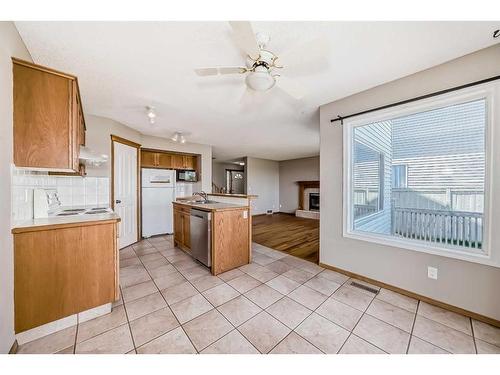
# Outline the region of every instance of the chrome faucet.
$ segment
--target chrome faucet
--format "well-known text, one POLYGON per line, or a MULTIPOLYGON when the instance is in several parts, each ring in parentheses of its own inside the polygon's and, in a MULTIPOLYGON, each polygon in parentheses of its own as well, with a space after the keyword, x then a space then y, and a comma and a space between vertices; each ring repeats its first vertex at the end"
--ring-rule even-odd
POLYGON ((192 195, 197 195, 203 198, 206 203, 208 200, 208 196, 206 192, 202 191, 200 192, 196 192, 192 195))

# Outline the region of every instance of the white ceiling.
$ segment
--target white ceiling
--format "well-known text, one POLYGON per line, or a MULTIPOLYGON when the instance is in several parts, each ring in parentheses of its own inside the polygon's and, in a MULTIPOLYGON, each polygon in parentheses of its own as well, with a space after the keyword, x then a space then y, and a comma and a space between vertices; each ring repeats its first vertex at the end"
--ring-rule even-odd
POLYGON ((188 141, 212 145, 214 154, 218 160, 249 156, 280 160, 319 155, 319 105, 323 104, 430 67, 493 44, 492 31, 498 27, 498 22, 252 22, 254 31, 267 33, 272 38, 268 49, 279 55, 318 37, 324 37, 328 39, 327 64, 312 64, 309 72, 297 70, 293 78, 308 90, 307 97, 297 103, 275 87, 252 102, 239 102, 245 89, 242 76, 230 76, 201 78, 192 73, 195 67, 243 65, 242 57, 230 38, 230 28, 227 22, 15 22, 19 32, 36 63, 78 75, 85 113, 107 117, 123 123, 145 134, 169 137, 175 130, 188 133, 188 141), (156 106, 158 118, 154 128, 149 124, 144 107, 148 105, 156 106))

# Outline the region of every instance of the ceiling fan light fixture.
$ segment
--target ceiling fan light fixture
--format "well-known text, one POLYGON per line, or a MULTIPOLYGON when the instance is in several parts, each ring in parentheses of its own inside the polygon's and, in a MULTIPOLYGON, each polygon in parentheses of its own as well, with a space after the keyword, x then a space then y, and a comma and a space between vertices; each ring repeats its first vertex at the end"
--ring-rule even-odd
POLYGON ((177 142, 178 142, 179 138, 179 134, 177 131, 171 138, 172 141, 177 142))
POLYGON ((274 77, 270 73, 267 68, 262 66, 260 67, 256 67, 255 70, 249 73, 246 78, 246 83, 248 87, 256 91, 266 91, 270 89, 274 86, 276 82, 274 77))
POLYGON ((183 134, 182 136, 181 134, 180 139, 180 143, 182 143, 182 144, 186 143, 186 139, 183 134))

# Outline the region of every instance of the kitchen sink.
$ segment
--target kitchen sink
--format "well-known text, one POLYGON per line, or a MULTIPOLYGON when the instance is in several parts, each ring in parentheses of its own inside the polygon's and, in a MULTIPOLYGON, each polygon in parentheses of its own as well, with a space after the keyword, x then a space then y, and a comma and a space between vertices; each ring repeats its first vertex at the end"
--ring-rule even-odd
POLYGON ((194 202, 197 204, 210 204, 219 203, 216 201, 211 200, 208 200, 204 201, 200 201, 194 202))

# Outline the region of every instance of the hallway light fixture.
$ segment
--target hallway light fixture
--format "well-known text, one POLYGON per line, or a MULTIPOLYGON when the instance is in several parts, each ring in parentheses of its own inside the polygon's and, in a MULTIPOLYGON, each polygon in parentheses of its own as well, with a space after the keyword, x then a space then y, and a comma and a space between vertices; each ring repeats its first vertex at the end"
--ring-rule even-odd
POLYGON ((182 132, 175 132, 173 136, 171 138, 172 141, 177 142, 182 144, 186 143, 186 139, 182 132))
POLYGON ((147 116, 151 125, 155 124, 156 118, 155 108, 151 106, 146 106, 147 114, 147 116))

